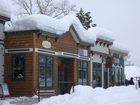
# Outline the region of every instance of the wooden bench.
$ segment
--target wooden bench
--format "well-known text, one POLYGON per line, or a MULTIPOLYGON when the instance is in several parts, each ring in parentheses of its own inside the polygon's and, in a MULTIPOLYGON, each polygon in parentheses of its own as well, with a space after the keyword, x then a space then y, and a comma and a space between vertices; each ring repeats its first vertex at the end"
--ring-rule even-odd
POLYGON ((51 96, 55 95, 55 90, 41 90, 37 92, 39 94, 37 95, 44 96, 51 96))

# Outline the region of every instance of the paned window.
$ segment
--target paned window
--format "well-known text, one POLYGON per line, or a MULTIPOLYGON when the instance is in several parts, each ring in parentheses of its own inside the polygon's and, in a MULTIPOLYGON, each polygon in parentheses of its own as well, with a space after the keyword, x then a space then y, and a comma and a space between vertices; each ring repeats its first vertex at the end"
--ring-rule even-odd
POLYGON ((12 57, 12 80, 24 80, 25 78, 25 54, 13 54, 12 57))

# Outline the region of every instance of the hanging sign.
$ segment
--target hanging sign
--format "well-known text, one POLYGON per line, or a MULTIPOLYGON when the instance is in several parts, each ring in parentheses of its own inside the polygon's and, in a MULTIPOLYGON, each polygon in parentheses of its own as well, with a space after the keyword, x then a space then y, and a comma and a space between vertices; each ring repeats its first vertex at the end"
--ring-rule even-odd
POLYGON ((88 51, 84 49, 79 48, 78 51, 78 55, 83 56, 88 56, 88 51))
POLYGON ((115 63, 119 64, 120 62, 119 58, 113 58, 113 63, 115 63))
POLYGON ((43 47, 46 48, 51 48, 51 43, 48 41, 43 41, 42 44, 43 47))

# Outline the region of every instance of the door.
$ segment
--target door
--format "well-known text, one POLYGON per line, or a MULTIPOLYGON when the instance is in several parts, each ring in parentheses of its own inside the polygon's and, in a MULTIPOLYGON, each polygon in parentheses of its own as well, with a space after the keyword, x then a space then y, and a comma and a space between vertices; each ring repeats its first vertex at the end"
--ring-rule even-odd
POLYGON ((72 64, 71 66, 72 62, 72 59, 68 58, 60 58, 60 64, 58 66, 58 84, 60 92, 60 94, 70 93, 70 89, 72 86, 73 85, 72 82, 73 81, 71 77, 69 77, 73 75, 72 70, 72 64))
POLYGON ((52 80, 53 76, 52 74, 53 72, 53 57, 51 56, 40 55, 40 56, 39 60, 40 58, 39 62, 40 60, 39 67, 39 83, 40 89, 43 89, 52 88, 53 84, 53 80, 52 82, 53 78, 52 80))

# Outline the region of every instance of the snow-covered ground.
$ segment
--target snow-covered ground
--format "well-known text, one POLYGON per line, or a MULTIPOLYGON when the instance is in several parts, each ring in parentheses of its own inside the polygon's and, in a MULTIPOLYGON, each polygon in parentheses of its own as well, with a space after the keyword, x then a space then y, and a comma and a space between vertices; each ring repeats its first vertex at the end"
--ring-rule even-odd
POLYGON ((111 87, 107 89, 100 88, 96 88, 94 89, 88 86, 79 86, 81 85, 74 87, 75 91, 74 93, 62 95, 54 96, 50 98, 45 98, 40 101, 42 102, 37 103, 37 98, 35 97, 30 98, 26 97, 22 97, 9 99, 3 100, 0 101, 0 105, 35 105, 140 105, 140 89, 136 90, 134 86, 121 86, 111 87))

